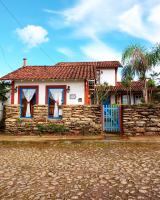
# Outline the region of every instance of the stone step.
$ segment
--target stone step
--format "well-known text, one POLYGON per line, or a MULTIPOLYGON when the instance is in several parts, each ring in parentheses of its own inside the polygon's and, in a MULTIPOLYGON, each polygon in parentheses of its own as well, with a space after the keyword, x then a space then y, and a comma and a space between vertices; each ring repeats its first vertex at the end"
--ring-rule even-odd
POLYGON ((119 140, 123 138, 121 136, 120 133, 116 133, 110 134, 111 133, 106 133, 105 135, 105 139, 108 140, 119 140))

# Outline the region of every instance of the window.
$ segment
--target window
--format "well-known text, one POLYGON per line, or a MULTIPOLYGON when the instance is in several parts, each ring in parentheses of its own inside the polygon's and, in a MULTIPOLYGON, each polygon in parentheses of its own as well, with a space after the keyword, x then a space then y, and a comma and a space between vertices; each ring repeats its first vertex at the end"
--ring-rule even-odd
POLYGON ((38 88, 36 87, 20 87, 19 96, 20 94, 19 104, 20 102, 20 117, 25 118, 32 118, 33 116, 34 109, 34 105, 38 103, 37 101, 38 95, 37 97, 38 93, 38 88))
POLYGON ((134 97, 135 101, 135 104, 140 104, 142 99, 142 95, 140 94, 138 94, 134 96, 135 98, 134 97))
POLYGON ((120 105, 121 103, 121 95, 117 94, 119 95, 116 95, 115 99, 116 97, 116 104, 120 105))
POLYGON ((60 119, 62 118, 62 107, 61 107, 65 102, 64 103, 65 97, 65 89, 63 88, 56 88, 52 87, 54 88, 48 88, 48 116, 49 118, 60 119))
POLYGON ((122 95, 122 104, 128 104, 128 96, 126 95, 122 95))

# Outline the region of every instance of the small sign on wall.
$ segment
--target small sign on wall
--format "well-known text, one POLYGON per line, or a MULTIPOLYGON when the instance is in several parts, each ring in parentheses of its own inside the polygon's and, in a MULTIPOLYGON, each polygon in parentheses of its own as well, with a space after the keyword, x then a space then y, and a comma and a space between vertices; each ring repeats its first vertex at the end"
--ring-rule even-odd
POLYGON ((82 102, 82 98, 78 98, 78 102, 82 102))
POLYGON ((71 99, 76 99, 76 94, 70 94, 69 97, 71 99))

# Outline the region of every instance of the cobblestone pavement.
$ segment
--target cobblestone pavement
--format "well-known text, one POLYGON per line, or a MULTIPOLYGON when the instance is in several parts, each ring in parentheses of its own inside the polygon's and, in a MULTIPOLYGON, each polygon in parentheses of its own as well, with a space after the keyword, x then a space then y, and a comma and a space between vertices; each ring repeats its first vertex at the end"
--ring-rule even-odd
POLYGON ((0 145, 0 200, 45 200, 49 199, 54 200, 65 200, 69 199, 74 200, 78 199, 82 200, 84 199, 88 200, 93 199, 104 200, 121 200, 119 199, 128 200, 156 200, 160 199, 160 146, 157 144, 115 144, 58 144, 50 145, 46 144, 34 145, 0 145))

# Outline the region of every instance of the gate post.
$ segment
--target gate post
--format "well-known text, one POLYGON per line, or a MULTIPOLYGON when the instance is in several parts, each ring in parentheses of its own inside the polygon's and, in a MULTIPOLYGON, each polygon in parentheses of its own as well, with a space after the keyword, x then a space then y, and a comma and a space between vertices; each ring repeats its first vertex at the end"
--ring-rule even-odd
POLYGON ((102 131, 104 131, 104 105, 102 103, 101 108, 101 119, 102 127, 102 131))
POLYGON ((120 105, 120 117, 119 115, 120 119, 120 134, 123 135, 123 105, 120 105))

